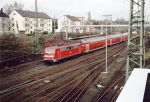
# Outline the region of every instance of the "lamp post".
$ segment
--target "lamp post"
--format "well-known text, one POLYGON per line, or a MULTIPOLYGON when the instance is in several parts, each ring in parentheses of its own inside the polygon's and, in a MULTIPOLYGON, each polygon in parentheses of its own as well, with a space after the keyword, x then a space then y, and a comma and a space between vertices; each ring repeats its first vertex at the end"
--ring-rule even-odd
POLYGON ((105 72, 108 73, 108 62, 107 64, 108 60, 108 42, 107 41, 108 37, 107 24, 107 19, 106 22, 106 35, 105 40, 106 52, 106 65, 105 72))
POLYGON ((105 63, 106 61, 106 65, 104 66, 106 66, 105 71, 104 73, 108 73, 108 41, 107 43, 108 35, 108 31, 107 27, 108 21, 108 17, 112 17, 112 15, 104 15, 102 16, 106 17, 106 34, 105 41, 106 51, 105 55, 106 59, 105 63))

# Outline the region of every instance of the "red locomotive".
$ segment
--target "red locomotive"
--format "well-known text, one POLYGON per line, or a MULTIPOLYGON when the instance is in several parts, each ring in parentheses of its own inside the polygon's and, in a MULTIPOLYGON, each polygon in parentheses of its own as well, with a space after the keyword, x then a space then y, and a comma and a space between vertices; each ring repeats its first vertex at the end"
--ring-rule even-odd
MULTIPOLYGON (((100 36, 96 37, 86 38, 80 40, 80 43, 71 44, 63 46, 46 47, 44 53, 44 61, 49 62, 53 62, 51 63, 55 62, 54 63, 66 58, 68 58, 72 56, 78 55, 100 49, 106 46, 105 44, 106 40, 106 37, 104 36, 100 36)), ((122 42, 127 40, 127 33, 125 33, 121 34, 109 35, 107 38, 107 43, 109 46, 114 44, 122 42)))

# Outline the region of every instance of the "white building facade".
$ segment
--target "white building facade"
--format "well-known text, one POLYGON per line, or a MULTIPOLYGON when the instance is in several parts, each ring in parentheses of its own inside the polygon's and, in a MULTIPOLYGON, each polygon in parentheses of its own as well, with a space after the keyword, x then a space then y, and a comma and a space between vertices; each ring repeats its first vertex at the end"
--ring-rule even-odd
POLYGON ((5 33, 9 32, 9 27, 10 29, 9 24, 9 16, 3 12, 3 9, 1 9, 0 12, 0 33, 5 33))
POLYGON ((65 15, 59 19, 58 20, 58 32, 71 32, 69 33, 74 32, 80 32, 81 28, 81 27, 78 26, 83 25, 85 24, 85 20, 84 17, 79 17, 67 15, 65 15), (77 26, 75 27, 69 27, 70 26, 77 26), (68 27, 66 27, 67 25, 68 27))
POLYGON ((43 32, 52 33, 52 19, 46 14, 42 12, 38 12, 37 15, 38 25, 36 28, 36 21, 35 12, 29 11, 18 10, 14 10, 9 16, 11 24, 11 32, 18 34, 20 33, 31 34, 35 33, 36 29, 37 29, 39 33, 45 33, 43 32))

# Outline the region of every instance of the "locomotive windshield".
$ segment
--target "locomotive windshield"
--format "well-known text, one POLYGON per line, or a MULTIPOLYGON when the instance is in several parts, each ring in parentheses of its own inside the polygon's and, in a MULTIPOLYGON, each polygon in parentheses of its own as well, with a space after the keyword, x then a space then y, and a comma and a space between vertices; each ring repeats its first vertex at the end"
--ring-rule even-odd
POLYGON ((45 52, 50 53, 54 53, 55 49, 47 48, 46 47, 45 52))

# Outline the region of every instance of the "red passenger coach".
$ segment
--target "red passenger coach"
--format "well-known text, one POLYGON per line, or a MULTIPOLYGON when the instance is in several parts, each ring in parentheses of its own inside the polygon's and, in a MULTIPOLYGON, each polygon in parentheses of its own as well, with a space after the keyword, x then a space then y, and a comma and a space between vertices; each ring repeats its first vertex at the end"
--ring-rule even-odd
MULTIPOLYGON (((104 36, 100 36, 96 37, 86 38, 81 40, 82 44, 82 46, 85 46, 85 50, 82 52, 87 52, 85 53, 92 51, 100 49, 106 46, 106 37, 104 36)), ((107 38, 107 42, 108 46, 109 46, 122 42, 127 40, 127 33, 125 33, 121 34, 109 35, 107 38)))
MULTIPOLYGON (((73 56, 78 55, 84 53, 86 53, 96 50, 103 48, 106 46, 106 37, 104 36, 96 36, 98 37, 85 38, 80 40, 80 43, 65 45, 66 46, 62 46, 46 47, 44 53, 44 61, 53 62, 57 62, 63 59, 73 56)), ((121 34, 109 35, 107 38, 107 44, 110 46, 127 40, 128 36, 127 37, 127 33, 125 33, 121 34)))

